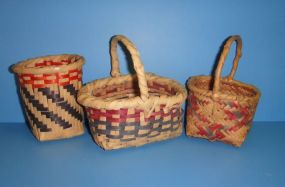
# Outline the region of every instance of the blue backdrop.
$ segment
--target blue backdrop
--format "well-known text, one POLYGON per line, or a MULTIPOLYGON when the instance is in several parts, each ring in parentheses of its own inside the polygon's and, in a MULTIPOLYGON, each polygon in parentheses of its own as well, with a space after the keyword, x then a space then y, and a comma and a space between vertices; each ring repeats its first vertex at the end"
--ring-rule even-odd
MULTIPOLYGON (((98 78, 109 76, 110 67, 108 49, 110 36, 117 34, 123 34, 129 37, 137 46, 141 54, 146 71, 173 78, 184 84, 189 76, 204 74, 209 74, 211 70, 220 47, 225 38, 234 34, 240 34, 244 41, 243 55, 236 75, 236 79, 256 85, 261 90, 262 95, 255 118, 256 121, 284 121, 285 87, 283 78, 285 71, 285 52, 284 48, 285 40, 285 1, 240 0, 236 1, 222 0, 213 1, 209 0, 192 0, 158 1, 150 0, 138 1, 116 0, 104 1, 72 0, 68 1, 48 0, 39 1, 1 0, 0 5, 0 52, 1 56, 0 71, 0 101, 1 105, 0 122, 20 122, 24 121, 17 94, 13 74, 9 72, 9 66, 27 58, 51 54, 70 53, 77 53, 84 56, 86 60, 83 81, 87 82, 98 78)), ((231 53, 224 70, 224 74, 229 71, 233 55, 231 53)), ((127 73, 126 64, 121 54, 123 72, 127 73)))

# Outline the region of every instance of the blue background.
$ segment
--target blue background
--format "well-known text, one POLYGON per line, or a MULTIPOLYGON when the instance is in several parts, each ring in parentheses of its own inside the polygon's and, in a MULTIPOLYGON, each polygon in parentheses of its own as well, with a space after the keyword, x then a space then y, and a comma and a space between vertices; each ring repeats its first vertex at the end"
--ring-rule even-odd
MULTIPOLYGON (((83 81, 87 82, 99 78, 109 76, 110 67, 109 58, 109 40, 112 35, 123 34, 129 37, 137 46, 141 54, 146 71, 173 78, 184 84, 189 76, 204 74, 209 74, 215 61, 216 56, 223 41, 229 36, 235 34, 240 34, 244 42, 243 55, 235 78, 239 80, 256 85, 261 90, 262 95, 254 121, 284 121, 285 87, 284 81, 285 65, 284 61, 285 57, 284 45, 285 41, 285 1, 273 1, 241 0, 237 1, 221 0, 214 1, 206 0, 194 1, 196 0, 154 1, 149 0, 141 1, 94 1, 80 0, 60 1, 56 0, 30 1, 1 0, 0 5, 0 52, 1 56, 0 71, 0 97, 1 109, 0 122, 23 122, 24 118, 19 103, 13 75, 8 69, 10 65, 28 58, 51 54, 72 53, 77 53, 85 57, 84 76, 83 81)), ((224 70, 224 74, 229 71, 233 54, 230 55, 224 70)), ((126 65, 121 54, 123 72, 127 73, 126 65)))

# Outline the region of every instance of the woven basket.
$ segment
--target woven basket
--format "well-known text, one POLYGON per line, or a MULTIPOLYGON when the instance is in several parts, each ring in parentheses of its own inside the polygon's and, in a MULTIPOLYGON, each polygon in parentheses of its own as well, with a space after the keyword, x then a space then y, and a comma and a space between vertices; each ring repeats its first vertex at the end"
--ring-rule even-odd
POLYGON ((152 142, 159 141, 175 137, 180 135, 182 131, 182 112, 181 105, 186 98, 187 92, 180 84, 175 81, 148 73, 144 73, 144 68, 141 62, 138 51, 135 47, 126 37, 118 35, 112 38, 110 49, 112 67, 111 74, 112 77, 93 81, 80 89, 78 96, 78 100, 86 109, 89 121, 89 124, 93 138, 97 144, 106 150, 123 148, 133 146, 140 146, 152 142), (118 58, 116 52, 118 42, 124 44, 131 55, 136 75, 120 75, 118 58))
POLYGON ((259 90, 255 87, 235 80, 233 80, 238 64, 238 62, 241 56, 242 40, 239 36, 232 36, 226 41, 217 66, 214 77, 210 76, 197 76, 189 79, 187 85, 189 89, 187 112, 187 123, 186 132, 188 136, 200 137, 208 139, 211 141, 216 141, 216 140, 231 144, 238 147, 242 144, 250 128, 256 109, 259 100, 260 94, 259 90), (221 71, 228 53, 231 45, 235 40, 237 44, 236 53, 230 75, 221 79, 221 71))
POLYGON ((41 141, 65 138, 71 137, 83 134, 84 131, 83 126, 83 111, 80 105, 76 101, 76 95, 82 84, 82 66, 84 63, 83 57, 76 55, 58 55, 54 56, 46 56, 27 60, 13 66, 13 70, 17 75, 19 82, 19 90, 26 115, 33 133, 37 139, 41 141))

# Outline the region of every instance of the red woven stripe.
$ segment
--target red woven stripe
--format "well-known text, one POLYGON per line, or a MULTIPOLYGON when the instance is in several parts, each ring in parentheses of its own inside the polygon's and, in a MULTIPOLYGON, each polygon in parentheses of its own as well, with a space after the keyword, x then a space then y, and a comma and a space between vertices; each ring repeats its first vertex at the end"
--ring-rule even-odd
POLYGON ((46 87, 46 84, 33 84, 33 88, 42 88, 46 87))
MULTIPOLYGON (((100 120, 101 117, 106 118, 106 121, 111 122, 115 122, 119 123, 128 121, 128 119, 133 119, 134 122, 140 122, 140 118, 143 111, 144 110, 136 109, 135 110, 134 114, 127 114, 128 110, 129 109, 111 110, 107 110, 104 112, 100 111, 102 110, 89 108, 87 110, 88 116, 90 119, 95 120, 100 120)), ((162 106, 161 109, 161 110, 157 112, 153 112, 148 118, 145 118, 146 121, 154 121, 156 116, 160 116, 160 118, 162 118, 170 115, 172 119, 180 115, 180 113, 178 109, 173 109, 167 113, 164 113, 163 108, 162 106)))
POLYGON ((215 132, 215 137, 213 138, 218 139, 223 139, 225 136, 222 132, 218 130, 218 131, 215 132))
POLYGON ((74 70, 69 70, 69 74, 70 73, 78 72, 78 69, 72 69, 74 70))
POLYGON ((215 130, 223 128, 223 125, 215 123, 215 124, 210 125, 209 127, 212 131, 216 131, 215 130))
POLYGON ((208 136, 208 134, 201 125, 197 125, 197 128, 200 130, 196 133, 202 136, 208 136))
POLYGON ((76 69, 68 71, 66 74, 55 73, 51 74, 43 74, 39 76, 40 75, 28 74, 22 74, 18 76, 20 81, 21 86, 22 85, 26 85, 29 84, 33 86, 33 88, 41 88, 45 87, 50 84, 57 84, 60 86, 64 86, 70 84, 72 80, 73 82, 74 80, 81 81, 82 79, 82 73, 81 69, 76 69), (70 76, 71 73, 75 73, 76 71, 76 75, 72 76, 70 76), (61 80, 64 79, 64 81, 61 80))
POLYGON ((47 84, 54 84, 58 83, 58 79, 53 79, 55 80, 44 80, 44 83, 47 84))
POLYGON ((61 75, 58 75, 59 80, 60 79, 69 78, 69 74, 65 74, 61 75))
MULTIPOLYGON (((134 114, 127 114, 127 109, 113 110, 106 110, 106 112, 102 112, 101 110, 95 109, 90 109, 90 114, 96 116, 108 117, 112 117, 114 115, 118 115, 122 118, 132 118, 139 117, 142 111, 144 110, 136 110, 134 114), (121 111, 122 110, 124 111, 121 111)), ((169 113, 174 116, 176 116, 176 112, 174 112, 175 109, 172 110, 168 113, 164 113, 162 109, 164 108, 161 108, 161 111, 154 112, 149 116, 151 117, 159 115, 162 117, 168 116, 169 114, 169 113)))

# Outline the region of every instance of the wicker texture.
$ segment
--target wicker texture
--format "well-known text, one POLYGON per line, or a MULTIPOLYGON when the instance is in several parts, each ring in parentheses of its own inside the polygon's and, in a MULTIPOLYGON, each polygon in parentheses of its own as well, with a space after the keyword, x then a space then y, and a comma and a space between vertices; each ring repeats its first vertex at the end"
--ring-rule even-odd
POLYGON ((123 148, 133 146, 138 146, 155 141, 159 141, 175 137, 180 135, 182 131, 182 112, 181 105, 186 98, 187 92, 180 84, 173 80, 165 78, 152 74, 144 72, 144 68, 141 62, 139 54, 135 46, 124 36, 119 35, 112 37, 110 49, 112 67, 111 74, 112 78, 106 78, 93 81, 80 89, 78 96, 78 102, 86 107, 91 132, 96 143, 106 150, 123 148), (124 44, 131 55, 136 75, 120 75, 118 58, 116 53, 118 42, 124 44))
POLYGON ((41 141, 58 139, 71 137, 83 134, 84 133, 83 124, 83 111, 80 105, 76 101, 76 96, 78 91, 82 85, 82 72, 81 68, 84 63, 84 59, 80 56, 76 55, 56 55, 54 56, 46 56, 27 60, 13 66, 13 70, 16 74, 19 81, 19 90, 26 115, 33 133, 36 138, 41 141))
POLYGON ((197 76, 189 79, 187 85, 189 89, 187 112, 187 123, 186 132, 188 136, 200 137, 208 139, 211 141, 216 141, 216 140, 231 144, 238 147, 242 144, 250 128, 256 109, 259 100, 260 94, 259 90, 255 87, 235 80, 233 78, 237 69, 239 60, 241 56, 242 41, 239 36, 232 36, 226 41, 217 66, 214 77, 210 76, 197 76), (231 46, 231 44, 236 40, 236 55, 234 59, 233 66, 230 75, 224 78, 221 78, 221 72, 226 58, 231 46))

